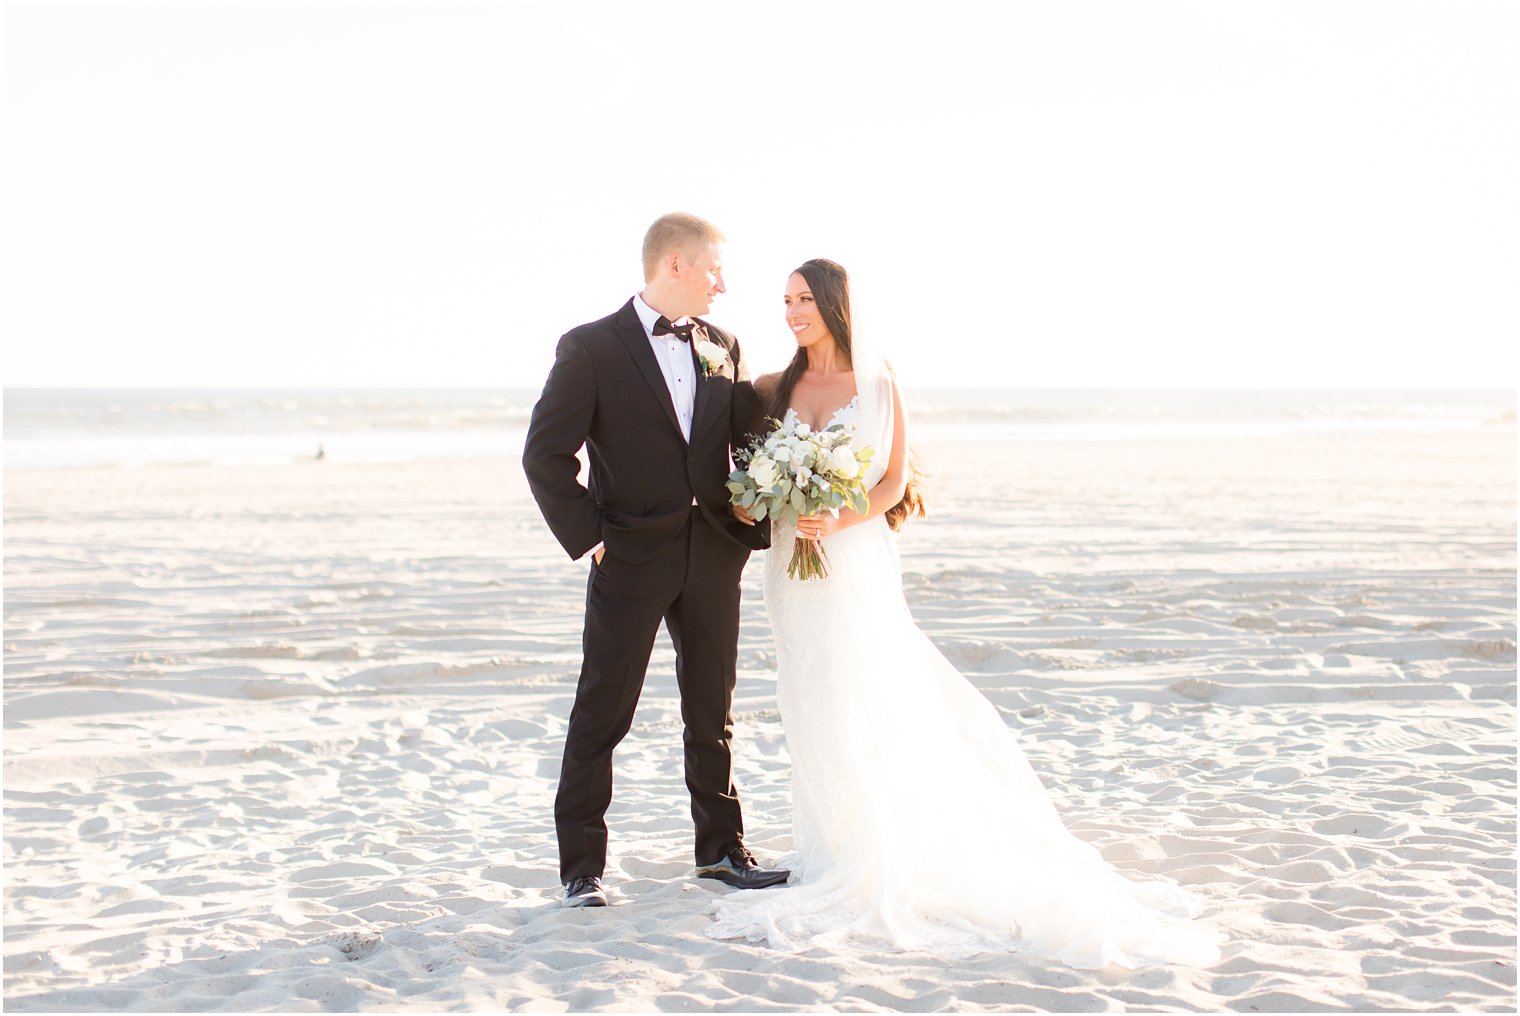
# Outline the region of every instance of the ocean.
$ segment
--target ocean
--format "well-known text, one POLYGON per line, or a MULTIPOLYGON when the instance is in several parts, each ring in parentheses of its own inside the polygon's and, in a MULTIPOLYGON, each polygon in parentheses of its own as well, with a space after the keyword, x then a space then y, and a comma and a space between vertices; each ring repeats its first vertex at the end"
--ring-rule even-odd
MULTIPOLYGON (((297 390, 231 389, 10 389, 4 391, 4 457, 5 469, 176 464, 277 465, 299 461, 376 462, 518 457, 537 389, 297 390)), ((1008 389, 927 389, 909 392, 910 415, 917 438, 927 444, 991 440, 1064 441, 1184 440, 1210 437, 1248 440, 1293 434, 1351 432, 1465 433, 1514 429, 1516 402, 1514 391, 1344 391, 1008 389)))

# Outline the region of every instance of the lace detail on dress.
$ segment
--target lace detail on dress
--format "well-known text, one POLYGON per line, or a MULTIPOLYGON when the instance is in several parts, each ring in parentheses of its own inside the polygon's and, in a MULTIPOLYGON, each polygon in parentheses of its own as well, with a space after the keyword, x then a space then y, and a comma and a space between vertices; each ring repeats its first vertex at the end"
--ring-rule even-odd
MULTIPOLYGON (((826 429, 838 422, 854 423, 854 419, 840 420, 841 416, 847 413, 858 413, 860 405, 860 395, 856 394, 851 400, 842 407, 834 412, 821 429, 826 429)), ((799 418, 795 408, 788 407, 783 419, 790 418, 799 418)))

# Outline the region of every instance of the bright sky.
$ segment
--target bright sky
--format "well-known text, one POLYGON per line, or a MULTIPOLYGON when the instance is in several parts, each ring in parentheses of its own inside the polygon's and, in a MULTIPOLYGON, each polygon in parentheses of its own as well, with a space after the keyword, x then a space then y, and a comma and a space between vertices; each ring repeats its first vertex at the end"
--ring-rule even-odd
POLYGON ((849 4, 72 4, 53 1, 4 7, 3 143, 4 369, 6 386, 538 386, 562 331, 613 311, 640 286, 639 243, 650 220, 673 208, 703 214, 728 233, 727 284, 710 317, 738 333, 756 372, 780 368, 792 349, 780 302, 789 269, 809 257, 833 257, 852 272, 857 318, 914 385, 1134 387, 1514 387, 1520 343, 1520 221, 1516 70, 1520 20, 1515 3, 1437 2, 849 4))

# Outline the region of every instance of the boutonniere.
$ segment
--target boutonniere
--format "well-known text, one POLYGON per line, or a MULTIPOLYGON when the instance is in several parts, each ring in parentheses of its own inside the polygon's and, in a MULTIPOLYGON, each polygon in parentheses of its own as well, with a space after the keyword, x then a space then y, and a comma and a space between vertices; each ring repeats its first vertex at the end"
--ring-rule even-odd
POLYGON ((695 342, 695 350, 706 377, 712 377, 720 372, 728 360, 726 352, 723 347, 705 338, 697 338, 695 342))

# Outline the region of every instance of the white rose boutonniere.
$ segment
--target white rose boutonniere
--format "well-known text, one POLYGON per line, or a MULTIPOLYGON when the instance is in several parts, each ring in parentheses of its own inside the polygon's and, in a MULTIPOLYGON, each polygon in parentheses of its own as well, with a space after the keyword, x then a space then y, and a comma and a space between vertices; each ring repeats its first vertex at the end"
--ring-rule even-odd
POLYGON ((698 339, 695 343, 696 353, 706 376, 711 377, 718 373, 729 360, 723 347, 706 339, 698 339))

